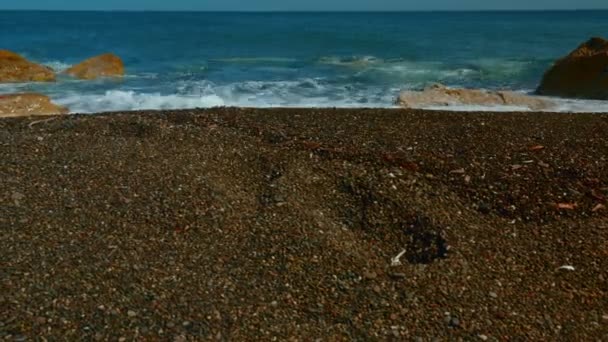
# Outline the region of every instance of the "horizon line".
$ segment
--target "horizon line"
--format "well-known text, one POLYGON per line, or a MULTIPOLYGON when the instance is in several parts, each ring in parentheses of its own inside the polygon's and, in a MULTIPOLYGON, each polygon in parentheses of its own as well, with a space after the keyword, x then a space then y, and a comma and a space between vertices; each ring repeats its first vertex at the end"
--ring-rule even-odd
POLYGON ((172 10, 166 9, 152 9, 148 10, 144 9, 4 9, 0 8, 0 12, 92 12, 132 12, 137 13, 154 12, 163 13, 161 12, 176 13, 421 13, 444 12, 561 12, 584 11, 608 11, 608 8, 587 8, 569 9, 565 8, 549 9, 432 9, 410 10, 192 10, 178 9, 172 10))

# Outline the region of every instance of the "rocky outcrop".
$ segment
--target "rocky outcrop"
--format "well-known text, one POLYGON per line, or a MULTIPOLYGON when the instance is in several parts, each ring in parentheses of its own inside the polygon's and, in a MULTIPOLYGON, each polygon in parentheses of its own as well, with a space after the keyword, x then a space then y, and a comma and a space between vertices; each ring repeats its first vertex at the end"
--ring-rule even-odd
POLYGON ((89 80, 101 77, 115 77, 124 75, 124 65, 121 59, 116 55, 108 53, 88 59, 66 70, 65 73, 80 79, 84 79, 89 80))
POLYGON ((52 69, 47 67, 30 62, 18 54, 5 50, 0 50, 0 83, 31 82, 46 82, 55 80, 55 74, 52 69))
POLYGON ((34 115, 44 115, 67 114, 69 110, 65 107, 52 103, 49 97, 44 95, 33 93, 24 93, 20 94, 0 95, 0 117, 10 117, 34 115))
POLYGON ((593 38, 581 45, 567 56, 557 61, 545 74, 537 91, 538 94, 566 97, 608 100, 608 40, 600 38, 593 38))
POLYGON ((533 110, 543 110, 550 109, 554 106, 550 101, 536 97, 508 91, 489 91, 473 89, 453 89, 438 84, 427 88, 422 91, 403 91, 399 96, 396 103, 407 108, 423 108, 456 105, 498 106, 505 106, 526 107, 533 110))

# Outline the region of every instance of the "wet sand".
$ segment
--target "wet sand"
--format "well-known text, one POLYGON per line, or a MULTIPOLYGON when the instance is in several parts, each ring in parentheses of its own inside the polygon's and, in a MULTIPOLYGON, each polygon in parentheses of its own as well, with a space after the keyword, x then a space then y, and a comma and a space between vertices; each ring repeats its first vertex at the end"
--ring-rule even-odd
POLYGON ((608 340, 608 114, 466 113, 379 109, 223 109, 116 113, 48 118, 6 118, 0 120, 0 274, 0 337, 11 339, 29 338, 103 340, 337 340, 608 340))

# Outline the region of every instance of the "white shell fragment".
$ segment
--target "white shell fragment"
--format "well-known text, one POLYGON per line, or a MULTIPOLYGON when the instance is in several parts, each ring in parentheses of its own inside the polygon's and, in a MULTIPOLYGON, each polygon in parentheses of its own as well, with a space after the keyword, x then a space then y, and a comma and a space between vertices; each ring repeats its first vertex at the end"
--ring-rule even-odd
POLYGON ((575 270, 574 266, 568 265, 565 265, 561 266, 557 269, 560 270, 575 271, 575 270))
POLYGON ((404 248, 399 254, 392 258, 391 259, 391 266, 396 267, 394 266, 398 266, 402 264, 400 260, 401 257, 405 254, 406 250, 404 248))

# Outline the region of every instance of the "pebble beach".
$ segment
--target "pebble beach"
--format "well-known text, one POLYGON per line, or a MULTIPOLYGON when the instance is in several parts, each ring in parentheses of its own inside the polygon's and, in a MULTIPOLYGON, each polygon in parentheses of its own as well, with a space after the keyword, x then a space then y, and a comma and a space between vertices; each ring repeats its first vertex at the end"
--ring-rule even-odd
POLYGON ((608 341, 608 118, 605 114, 448 112, 405 109, 288 109, 214 108, 191 110, 169 110, 0 119, 0 339, 21 341, 43 337, 47 340, 151 341, 156 340, 329 340, 459 340, 470 341, 545 340, 608 341))

